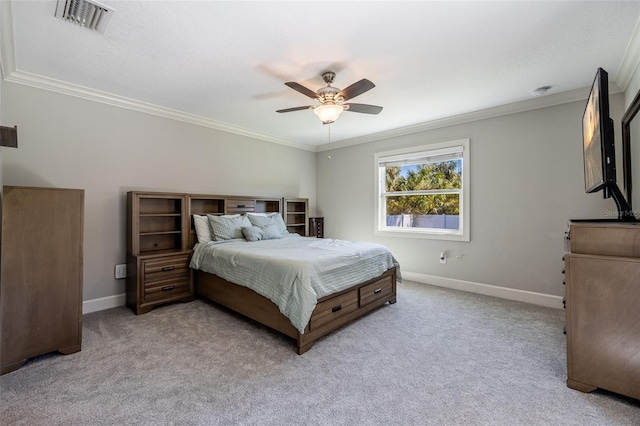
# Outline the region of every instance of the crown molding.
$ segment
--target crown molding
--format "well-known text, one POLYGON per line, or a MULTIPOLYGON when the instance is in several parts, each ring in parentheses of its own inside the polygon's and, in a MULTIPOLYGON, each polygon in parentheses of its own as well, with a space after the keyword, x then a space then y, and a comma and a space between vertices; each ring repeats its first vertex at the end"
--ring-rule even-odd
POLYGON ((626 48, 625 53, 618 70, 615 81, 617 85, 622 91, 626 91, 627 87, 631 80, 640 62, 640 21, 638 21, 631 38, 626 48))
MULTIPOLYGON (((581 88, 556 94, 539 97, 518 102, 439 119, 399 128, 331 143, 331 149, 341 148, 356 145, 373 142, 385 139, 394 138, 456 125, 518 113, 586 99, 589 94, 590 88, 581 88)), ((317 152, 330 150, 329 144, 317 145, 317 152)), ((617 85, 610 83, 610 93, 613 94, 621 91, 617 85)))
MULTIPOLYGON (((3 26, 2 59, 4 65, 3 72, 5 81, 37 88, 153 115, 244 136, 311 152, 322 152, 331 149, 340 148, 423 132, 440 128, 532 110, 586 99, 589 93, 589 88, 583 88, 496 107, 430 121, 349 139, 316 146, 311 146, 293 142, 200 116, 187 113, 81 86, 17 70, 11 70, 10 67, 15 65, 13 58, 13 48, 8 49, 3 26)), ((610 83, 610 94, 621 92, 618 85, 610 83)), ((4 12, 0 18, 4 26, 4 12)), ((10 2, 0 1, 3 5, 10 2)))
POLYGON ((176 110, 97 90, 21 71, 15 70, 5 77, 5 81, 38 88, 76 97, 158 116, 183 122, 269 142, 309 151, 316 151, 313 147, 281 139, 240 127, 234 126, 204 117, 191 114, 176 110))

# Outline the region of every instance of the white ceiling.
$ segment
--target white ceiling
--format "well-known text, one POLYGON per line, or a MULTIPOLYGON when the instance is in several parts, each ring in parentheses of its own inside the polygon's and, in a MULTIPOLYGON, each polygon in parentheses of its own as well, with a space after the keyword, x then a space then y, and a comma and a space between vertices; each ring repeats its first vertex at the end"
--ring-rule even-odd
POLYGON ((598 67, 604 68, 620 90, 625 88, 639 58, 635 32, 640 14, 640 2, 620 1, 408 1, 256 1, 100 1, 116 10, 105 35, 54 18, 56 0, 2 2, 2 63, 4 79, 55 90, 311 150, 318 150, 328 143, 328 130, 310 110, 279 114, 275 110, 313 104, 312 100, 282 84, 287 81, 295 81, 315 91, 324 85, 319 74, 327 69, 338 73, 333 85, 341 89, 365 77, 377 86, 352 101, 384 106, 379 116, 346 112, 331 127, 332 142, 345 145, 423 126, 482 110, 505 111, 504 106, 514 104, 533 108, 541 98, 532 98, 531 91, 544 85, 553 86, 545 97, 559 102, 585 98, 598 67))

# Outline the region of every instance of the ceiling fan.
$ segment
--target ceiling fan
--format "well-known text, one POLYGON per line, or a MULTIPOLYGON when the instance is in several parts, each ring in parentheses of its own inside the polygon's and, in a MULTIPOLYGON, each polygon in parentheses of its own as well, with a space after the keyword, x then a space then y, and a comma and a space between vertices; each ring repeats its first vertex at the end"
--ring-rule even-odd
POLYGON ((278 110, 275 112, 283 113, 309 109, 313 109, 314 113, 320 118, 323 124, 329 124, 336 121, 342 111, 347 111, 370 114, 378 114, 383 108, 379 106, 355 103, 343 103, 346 101, 362 94, 376 86, 368 79, 363 79, 341 90, 338 88, 331 86, 335 78, 335 73, 330 71, 322 73, 322 77, 328 86, 320 88, 317 93, 295 82, 286 82, 285 85, 311 98, 320 102, 320 105, 313 105, 290 108, 278 110))

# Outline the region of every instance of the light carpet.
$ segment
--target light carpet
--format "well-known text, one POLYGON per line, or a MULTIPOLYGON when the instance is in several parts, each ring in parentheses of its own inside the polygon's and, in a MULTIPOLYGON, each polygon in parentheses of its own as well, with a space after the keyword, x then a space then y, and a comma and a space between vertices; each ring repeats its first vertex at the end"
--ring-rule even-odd
POLYGON ((398 285, 398 303, 385 306, 321 339, 305 355, 296 355, 294 341, 216 305, 201 300, 167 305, 137 317, 124 306, 83 316, 83 351, 70 355, 50 354, 34 358, 18 370, 0 377, 0 425, 412 425, 640 425, 640 401, 599 390, 587 394, 566 388, 566 365, 564 311, 404 281, 398 285))

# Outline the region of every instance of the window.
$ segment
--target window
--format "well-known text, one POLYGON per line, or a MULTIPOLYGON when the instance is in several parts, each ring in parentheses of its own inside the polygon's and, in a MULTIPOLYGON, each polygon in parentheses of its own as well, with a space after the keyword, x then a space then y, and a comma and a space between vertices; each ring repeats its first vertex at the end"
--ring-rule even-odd
POLYGON ((469 139, 455 141, 375 154, 376 180, 376 235, 399 236, 466 241, 470 241, 469 224, 469 139))

